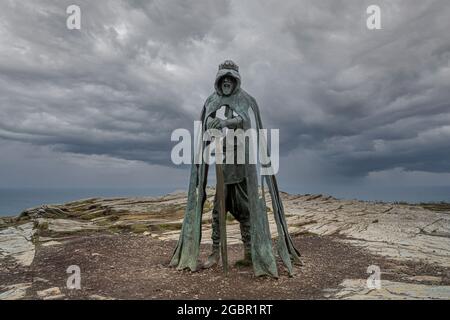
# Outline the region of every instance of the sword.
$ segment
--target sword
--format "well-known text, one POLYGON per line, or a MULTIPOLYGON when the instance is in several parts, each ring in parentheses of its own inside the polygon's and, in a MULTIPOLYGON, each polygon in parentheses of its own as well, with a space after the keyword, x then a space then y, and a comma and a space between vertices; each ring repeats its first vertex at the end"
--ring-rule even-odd
MULTIPOLYGON (((224 155, 224 149, 223 142, 224 144, 227 128, 223 128, 220 136, 215 138, 216 147, 215 151, 216 167, 216 201, 218 201, 219 213, 219 222, 220 244, 222 263, 223 269, 225 276, 228 276, 228 267, 227 244, 226 222, 226 218, 225 193, 225 189, 223 169, 224 155), (217 159, 222 159, 221 163, 218 163, 217 159)), ((227 106, 220 108, 217 112, 215 116, 222 119, 228 119, 232 117, 232 113, 231 109, 227 106)))
MULTIPOLYGON (((223 143, 224 143, 226 132, 226 127, 223 133, 223 130, 220 135, 215 137, 215 144, 216 182, 216 201, 218 201, 219 213, 219 223, 220 245, 220 250, 222 259, 222 263, 223 269, 225 276, 228 276, 228 268, 227 245, 226 221, 225 190, 223 167, 224 157, 223 143), (221 159, 220 163, 218 163, 218 159, 221 159)), ((226 119, 228 111, 226 107, 223 116, 219 112, 225 109, 221 108, 215 116, 219 118, 224 118, 226 119)))
MULTIPOLYGON (((228 268, 227 245, 226 222, 225 195, 223 170, 222 164, 217 163, 217 153, 216 155, 216 201, 218 201, 219 207, 219 219, 220 241, 221 253, 223 269, 225 275, 228 276, 228 268)), ((223 154, 222 146, 218 148, 223 154)))

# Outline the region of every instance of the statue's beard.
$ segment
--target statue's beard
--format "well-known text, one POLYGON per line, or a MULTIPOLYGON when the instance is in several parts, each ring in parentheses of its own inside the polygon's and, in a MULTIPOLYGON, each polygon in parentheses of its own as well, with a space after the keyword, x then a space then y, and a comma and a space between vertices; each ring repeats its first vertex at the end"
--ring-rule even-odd
POLYGON ((232 93, 233 87, 231 84, 223 84, 222 87, 222 91, 224 95, 230 95, 232 93))

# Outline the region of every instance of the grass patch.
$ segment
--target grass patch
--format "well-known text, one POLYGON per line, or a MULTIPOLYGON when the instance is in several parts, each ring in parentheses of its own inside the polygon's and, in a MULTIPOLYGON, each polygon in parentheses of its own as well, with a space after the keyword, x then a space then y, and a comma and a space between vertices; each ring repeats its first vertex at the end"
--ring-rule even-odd
POLYGON ((174 223, 172 224, 162 224, 156 225, 157 229, 160 231, 171 231, 180 230, 182 226, 182 223, 174 223))
POLYGON ((149 229, 148 225, 144 224, 134 224, 130 226, 130 231, 132 231, 134 233, 144 233, 145 231, 149 231, 149 229))
POLYGON ((450 203, 442 202, 437 202, 435 203, 431 202, 429 203, 420 203, 419 205, 424 208, 432 211, 441 212, 450 212, 450 203))

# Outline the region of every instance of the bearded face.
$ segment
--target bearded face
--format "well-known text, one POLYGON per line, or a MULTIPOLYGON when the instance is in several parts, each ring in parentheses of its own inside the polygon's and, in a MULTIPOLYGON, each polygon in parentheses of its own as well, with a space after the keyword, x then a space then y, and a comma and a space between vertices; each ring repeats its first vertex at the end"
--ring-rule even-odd
POLYGON ((226 96, 230 95, 233 91, 235 87, 235 84, 234 79, 231 78, 233 77, 225 76, 222 81, 221 83, 221 87, 222 93, 226 96))

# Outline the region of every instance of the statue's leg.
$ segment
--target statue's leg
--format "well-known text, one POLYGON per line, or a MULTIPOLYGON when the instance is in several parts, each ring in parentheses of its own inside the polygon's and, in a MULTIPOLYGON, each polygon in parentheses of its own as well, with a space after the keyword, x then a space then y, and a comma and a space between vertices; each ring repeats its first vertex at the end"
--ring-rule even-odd
MULTIPOLYGON (((220 234, 219 211, 219 204, 217 200, 217 194, 214 200, 214 206, 212 212, 212 237, 211 235, 212 243, 212 251, 207 260, 203 265, 204 268, 209 268, 217 265, 220 259, 220 234)), ((227 199, 227 185, 225 185, 225 196, 227 199)))
POLYGON ((237 184, 233 185, 233 215, 240 223, 240 227, 241 235, 244 247, 244 256, 242 260, 237 261, 236 265, 242 265, 247 266, 252 264, 251 255, 251 244, 250 221, 250 216, 248 203, 247 188, 245 180, 237 184))

